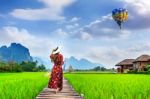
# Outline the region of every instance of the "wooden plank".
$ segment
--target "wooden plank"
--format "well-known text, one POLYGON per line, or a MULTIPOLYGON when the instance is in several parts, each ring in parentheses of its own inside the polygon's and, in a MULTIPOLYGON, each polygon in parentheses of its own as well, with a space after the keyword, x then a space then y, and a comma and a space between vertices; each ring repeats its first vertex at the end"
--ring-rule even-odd
POLYGON ((73 88, 68 82, 66 79, 63 79, 63 88, 61 92, 58 92, 56 95, 55 92, 53 90, 46 87, 42 90, 36 98, 37 99, 82 99, 85 97, 81 97, 73 88))
POLYGON ((82 99, 81 96, 39 96, 36 98, 51 98, 55 99, 60 98, 78 98, 82 99))
POLYGON ((52 97, 38 97, 35 99, 84 99, 82 98, 77 98, 71 97, 73 98, 68 97, 70 98, 66 97, 57 98, 59 97, 56 98, 52 97))
POLYGON ((59 98, 64 97, 69 97, 80 98, 82 96, 72 96, 74 95, 70 96, 66 95, 67 96, 59 95, 54 95, 56 96, 48 95, 38 95, 38 97, 61 97, 59 98))
MULTIPOLYGON (((69 95, 67 96, 79 96, 79 94, 75 93, 61 93, 57 95, 62 95, 60 96, 64 95, 63 96, 69 95)), ((48 95, 52 95, 53 96, 54 95, 55 97, 55 94, 41 94, 43 93, 39 94, 38 96, 42 95, 46 95, 44 96, 48 95)))

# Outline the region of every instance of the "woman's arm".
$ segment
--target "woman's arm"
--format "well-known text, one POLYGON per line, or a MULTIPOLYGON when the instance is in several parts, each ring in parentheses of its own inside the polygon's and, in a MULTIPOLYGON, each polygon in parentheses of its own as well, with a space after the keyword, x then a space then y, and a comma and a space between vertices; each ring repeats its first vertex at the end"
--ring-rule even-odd
POLYGON ((54 62, 54 54, 51 54, 50 56, 51 62, 54 62))

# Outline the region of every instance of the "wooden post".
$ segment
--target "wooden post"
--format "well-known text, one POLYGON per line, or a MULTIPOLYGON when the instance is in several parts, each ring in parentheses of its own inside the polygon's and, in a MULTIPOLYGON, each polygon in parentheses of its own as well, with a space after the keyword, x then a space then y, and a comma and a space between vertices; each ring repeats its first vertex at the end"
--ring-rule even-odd
POLYGON ((121 73, 125 72, 124 71, 123 66, 121 66, 121 73))

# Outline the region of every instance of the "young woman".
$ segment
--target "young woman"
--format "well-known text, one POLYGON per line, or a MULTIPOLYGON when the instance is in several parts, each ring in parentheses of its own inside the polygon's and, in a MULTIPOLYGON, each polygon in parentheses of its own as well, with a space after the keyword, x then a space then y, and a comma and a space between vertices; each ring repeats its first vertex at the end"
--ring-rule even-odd
POLYGON ((62 66, 64 62, 63 61, 63 55, 61 54, 60 53, 58 49, 58 47, 54 49, 53 49, 51 54, 50 57, 51 60, 54 64, 54 66, 53 66, 51 74, 48 85, 48 88, 55 89, 55 93, 57 93, 57 92, 62 90, 63 80, 63 73, 62 66))

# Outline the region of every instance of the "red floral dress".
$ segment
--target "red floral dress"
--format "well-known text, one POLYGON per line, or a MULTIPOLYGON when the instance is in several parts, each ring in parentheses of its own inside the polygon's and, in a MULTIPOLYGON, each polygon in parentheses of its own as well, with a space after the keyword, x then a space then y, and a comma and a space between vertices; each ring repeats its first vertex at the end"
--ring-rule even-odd
POLYGON ((49 88, 55 89, 59 88, 59 92, 60 91, 62 90, 63 78, 63 72, 62 68, 63 62, 63 56, 60 54, 51 54, 50 57, 54 62, 54 67, 53 65, 51 76, 49 80, 48 87, 49 88))

